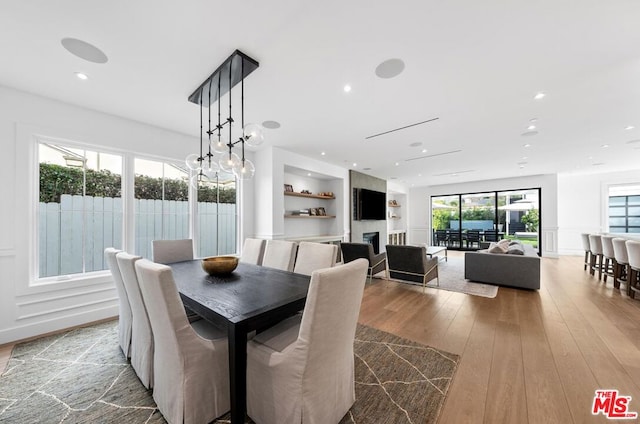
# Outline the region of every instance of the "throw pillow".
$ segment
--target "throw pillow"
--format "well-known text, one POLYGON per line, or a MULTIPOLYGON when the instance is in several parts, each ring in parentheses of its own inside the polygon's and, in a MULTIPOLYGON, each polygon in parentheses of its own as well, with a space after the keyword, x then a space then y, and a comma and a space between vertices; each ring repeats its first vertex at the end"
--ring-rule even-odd
POLYGON ((524 255, 524 250, 522 246, 520 245, 512 245, 508 247, 507 253, 509 254, 520 255, 524 255))
POLYGON ((504 244, 496 243, 492 242, 489 247, 488 252, 491 253, 503 253, 501 254, 507 253, 508 247, 504 244))

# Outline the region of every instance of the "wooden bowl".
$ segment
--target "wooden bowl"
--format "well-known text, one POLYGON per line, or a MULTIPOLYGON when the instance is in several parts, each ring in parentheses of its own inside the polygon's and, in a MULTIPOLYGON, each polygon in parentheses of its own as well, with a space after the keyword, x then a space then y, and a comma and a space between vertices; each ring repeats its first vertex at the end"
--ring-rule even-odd
POLYGON ((210 275, 222 275, 231 273, 235 270, 239 262, 239 258, 235 256, 216 256, 202 259, 201 263, 202 269, 210 275))

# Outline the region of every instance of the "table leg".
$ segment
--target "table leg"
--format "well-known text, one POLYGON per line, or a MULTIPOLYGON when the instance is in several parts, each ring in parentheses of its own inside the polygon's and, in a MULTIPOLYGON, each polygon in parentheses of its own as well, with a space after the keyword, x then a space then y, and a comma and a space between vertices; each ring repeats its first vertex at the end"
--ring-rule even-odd
POLYGON ((229 324, 228 331, 229 361, 230 394, 231 420, 231 424, 244 424, 246 411, 246 372, 247 354, 246 350, 247 338, 247 332, 243 329, 233 324, 229 324))
POLYGON ((447 249, 443 250, 445 251, 445 262, 448 262, 448 256, 447 249))

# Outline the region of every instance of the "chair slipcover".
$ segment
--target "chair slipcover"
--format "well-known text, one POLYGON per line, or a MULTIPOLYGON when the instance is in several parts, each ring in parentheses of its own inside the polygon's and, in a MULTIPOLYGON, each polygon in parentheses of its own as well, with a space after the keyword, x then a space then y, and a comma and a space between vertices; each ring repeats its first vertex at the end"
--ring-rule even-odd
POLYGON ((614 259, 615 257, 614 249, 612 241, 614 237, 612 236, 603 236, 601 237, 602 245, 602 252, 604 257, 607 258, 614 259))
POLYGON ((330 268, 335 266, 337 254, 337 245, 332 244, 328 244, 308 242, 300 242, 293 272, 307 275, 311 275, 313 271, 325 268, 330 268))
POLYGON ((170 424, 184 423, 191 424, 208 423, 230 410, 230 397, 228 363, 228 344, 224 333, 204 320, 190 324, 187 319, 170 267, 143 259, 137 262, 135 266, 143 297, 146 303, 155 341, 154 366, 154 384, 153 397, 161 413, 170 424))
POLYGON ((154 383, 153 380, 153 360, 154 342, 147 312, 141 293, 135 270, 135 263, 141 259, 141 256, 136 256, 121 252, 116 255, 117 260, 132 310, 131 364, 139 379, 146 388, 152 388, 154 383))
POLYGON ((114 248, 106 248, 104 253, 108 267, 112 275, 119 299, 119 320, 118 325, 119 343, 126 358, 130 358, 131 335, 132 331, 132 313, 127 294, 117 261, 116 255, 122 251, 114 248))
POLYGON ((439 286, 438 265, 438 257, 426 258, 426 247, 391 245, 386 246, 388 266, 388 272, 391 278, 422 283, 424 289, 428 280, 435 278, 439 286))
POLYGON ((340 243, 344 263, 347 263, 359 258, 363 258, 367 260, 369 264, 368 272, 370 278, 374 275, 385 270, 386 268, 386 253, 382 252, 376 255, 372 245, 368 243, 340 243))
POLYGON ((584 252, 585 252, 584 261, 584 270, 586 270, 590 265, 590 261, 591 251, 589 235, 588 233, 582 233, 581 236, 582 243, 584 252))
POLYGON ((628 265, 629 261, 627 252, 626 241, 628 240, 621 238, 615 238, 612 240, 614 251, 614 256, 618 264, 628 265))
POLYGON ((628 259, 628 263, 631 268, 638 270, 640 270, 640 241, 627 240, 625 244, 626 244, 628 259))
POLYGON ((359 259, 344 265, 313 272, 306 303, 303 314, 292 317, 257 335, 247 346, 247 412, 254 421, 261 424, 308 423, 337 424, 348 411, 355 401, 353 342, 367 273, 367 260, 359 259))
POLYGON ((288 271, 292 271, 294 266, 297 246, 295 242, 280 240, 267 240, 262 264, 264 266, 288 271))
POLYGON ((252 264, 257 265, 262 265, 262 261, 264 253, 265 240, 259 239, 250 238, 246 238, 244 242, 242 251, 240 259, 240 262, 252 264))
POLYGON ((181 239, 179 240, 152 240, 152 252, 153 262, 164 264, 192 260, 194 259, 193 246, 193 239, 181 239))

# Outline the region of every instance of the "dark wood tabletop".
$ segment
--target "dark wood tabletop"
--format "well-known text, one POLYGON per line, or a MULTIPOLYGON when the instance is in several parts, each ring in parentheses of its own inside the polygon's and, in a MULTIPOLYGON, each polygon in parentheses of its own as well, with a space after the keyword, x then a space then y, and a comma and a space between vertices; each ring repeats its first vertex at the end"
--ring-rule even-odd
POLYGON ((310 276, 254 265, 240 263, 234 272, 225 276, 210 276, 202 270, 200 260, 195 260, 170 264, 178 290, 186 306, 207 320, 227 331, 229 342, 229 366, 231 397, 231 424, 244 423, 246 410, 246 351, 247 333, 270 326, 304 308, 310 280, 310 276))

